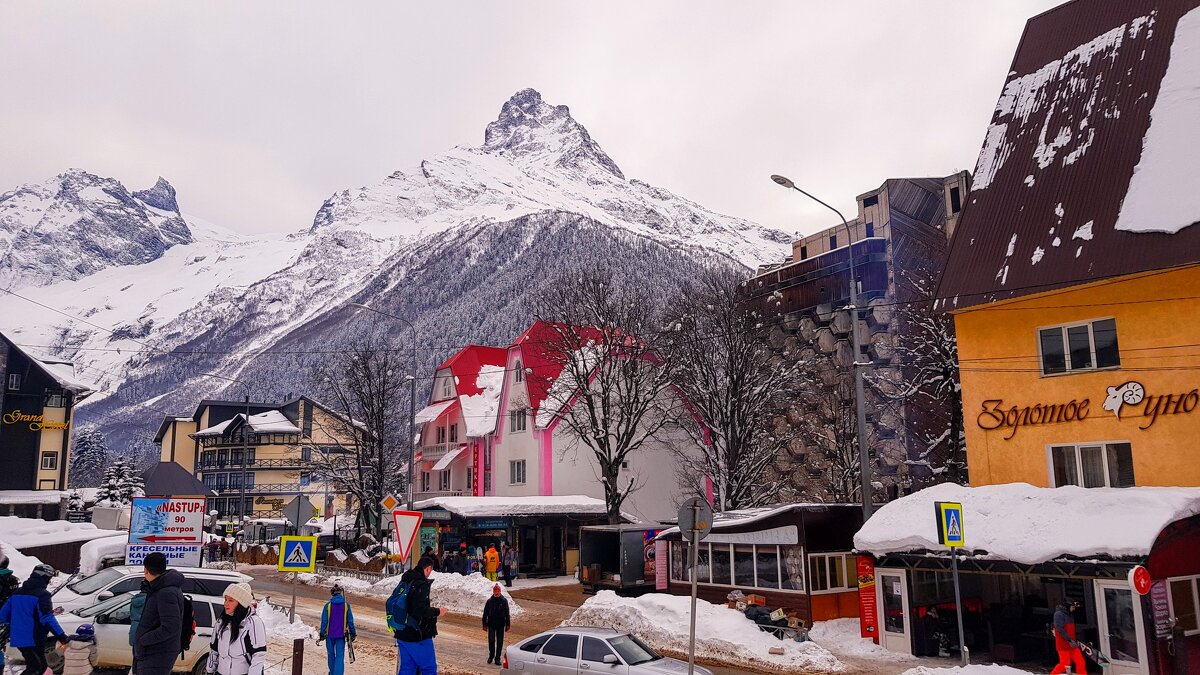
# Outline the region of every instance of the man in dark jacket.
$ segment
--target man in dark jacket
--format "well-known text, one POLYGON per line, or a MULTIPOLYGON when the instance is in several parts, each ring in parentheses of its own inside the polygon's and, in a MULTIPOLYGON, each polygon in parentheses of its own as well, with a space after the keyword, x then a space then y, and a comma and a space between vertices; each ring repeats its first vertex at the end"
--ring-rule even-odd
POLYGON ((50 580, 56 572, 50 565, 41 564, 35 567, 30 577, 9 599, 0 610, 0 623, 10 624, 10 645, 19 650, 26 664, 24 675, 42 675, 47 667, 45 656, 45 638, 48 630, 62 643, 66 644, 69 640, 55 618, 50 594, 47 589, 50 580))
POLYGON ((446 608, 431 607, 430 596, 431 583, 428 578, 433 570, 432 558, 422 557, 416 567, 406 572, 400 582, 410 584, 406 600, 407 615, 415 620, 416 626, 408 626, 395 633, 398 647, 400 664, 399 675, 437 675, 437 663, 433 640, 437 633, 437 620, 446 613, 446 608))
POLYGON ((508 600, 502 595, 501 586, 497 584, 493 586, 492 595, 485 604, 482 616, 482 626, 488 633, 489 656, 488 663, 500 664, 503 651, 504 633, 510 629, 510 614, 508 600))
MULTIPOLYGON (((19 581, 9 568, 9 560, 7 556, 0 554, 0 608, 16 591, 20 585, 19 581)), ((0 624, 0 653, 7 648, 9 640, 9 628, 8 624, 0 624)))
POLYGON ((134 649, 134 671, 139 675, 169 675, 181 651, 181 631, 184 600, 181 588, 185 578, 177 570, 168 570, 166 557, 161 553, 155 552, 147 555, 144 561, 145 576, 149 584, 141 617, 136 631, 134 649))

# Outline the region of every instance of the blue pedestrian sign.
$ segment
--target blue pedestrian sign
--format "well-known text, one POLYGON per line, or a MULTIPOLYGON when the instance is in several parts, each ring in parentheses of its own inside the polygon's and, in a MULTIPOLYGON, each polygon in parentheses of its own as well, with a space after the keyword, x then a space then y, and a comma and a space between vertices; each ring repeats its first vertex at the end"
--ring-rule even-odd
POLYGON ((310 536, 283 536, 280 541, 280 554, 277 569, 281 572, 315 572, 317 538, 310 536))
POLYGON ((935 509, 937 516, 938 539, 940 544, 952 548, 963 547, 965 538, 963 519, 963 509, 961 503, 949 502, 935 502, 935 509))

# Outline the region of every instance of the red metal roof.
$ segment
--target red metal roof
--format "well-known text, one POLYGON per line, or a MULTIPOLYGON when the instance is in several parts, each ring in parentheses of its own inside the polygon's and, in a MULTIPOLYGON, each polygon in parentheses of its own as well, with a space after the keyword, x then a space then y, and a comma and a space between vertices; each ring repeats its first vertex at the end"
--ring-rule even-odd
POLYGON ((525 379, 531 407, 535 414, 545 400, 550 388, 557 379, 563 367, 562 347, 564 340, 575 336, 600 340, 604 337, 598 328, 574 329, 563 335, 554 325, 538 319, 512 343, 511 349, 518 349, 523 367, 527 372, 525 379))
MULTIPOLYGON (((1030 19, 1020 42, 977 163, 973 185, 955 234, 938 292, 943 308, 950 310, 1116 276, 1200 262, 1200 214, 1175 234, 1118 230, 1115 226, 1142 152, 1180 18, 1200 6, 1200 0, 1075 0, 1030 19)), ((1198 189, 1195 176, 1174 172, 1176 193, 1187 194, 1198 189)))
POLYGON ((491 365, 505 368, 508 350, 504 348, 476 345, 470 345, 461 349, 440 365, 437 370, 449 368, 456 379, 456 391, 458 396, 469 396, 482 393, 482 388, 478 386, 477 381, 481 368, 485 365, 491 365))

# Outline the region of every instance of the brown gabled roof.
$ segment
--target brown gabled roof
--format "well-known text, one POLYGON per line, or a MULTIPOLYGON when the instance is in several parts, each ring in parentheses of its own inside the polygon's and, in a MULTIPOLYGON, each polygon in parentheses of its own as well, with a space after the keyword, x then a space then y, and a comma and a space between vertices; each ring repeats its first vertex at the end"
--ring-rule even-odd
MULTIPOLYGON (((1106 278, 1200 262, 1200 213, 1184 213, 1186 226, 1174 234, 1127 230, 1128 217, 1115 229, 1143 150, 1143 139, 1147 136, 1181 17, 1198 8, 1200 0, 1075 0, 1028 21, 981 150, 965 211, 955 233, 938 292, 943 308, 951 310, 1106 278)), ((1199 190, 1196 175, 1169 171, 1170 189, 1181 196, 1199 190)), ((1141 229, 1154 229, 1159 223, 1141 222, 1141 229)), ((1198 134, 1178 142, 1197 144, 1198 134)), ((1199 13, 1188 22, 1200 21, 1199 13)))

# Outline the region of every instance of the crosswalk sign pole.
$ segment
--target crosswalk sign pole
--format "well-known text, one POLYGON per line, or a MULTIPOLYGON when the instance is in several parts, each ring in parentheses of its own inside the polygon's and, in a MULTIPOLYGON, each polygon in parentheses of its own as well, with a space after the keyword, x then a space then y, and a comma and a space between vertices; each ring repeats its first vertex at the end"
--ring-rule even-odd
POLYGON ((957 560, 958 552, 965 544, 965 536, 962 504, 954 502, 934 502, 939 544, 949 548, 952 564, 952 580, 954 588, 958 636, 958 644, 962 665, 967 666, 970 660, 969 651, 965 644, 962 603, 957 560))
POLYGON ((296 586, 298 573, 294 572, 292 574, 292 595, 289 616, 289 623, 294 624, 295 622, 295 613, 297 593, 296 586))

